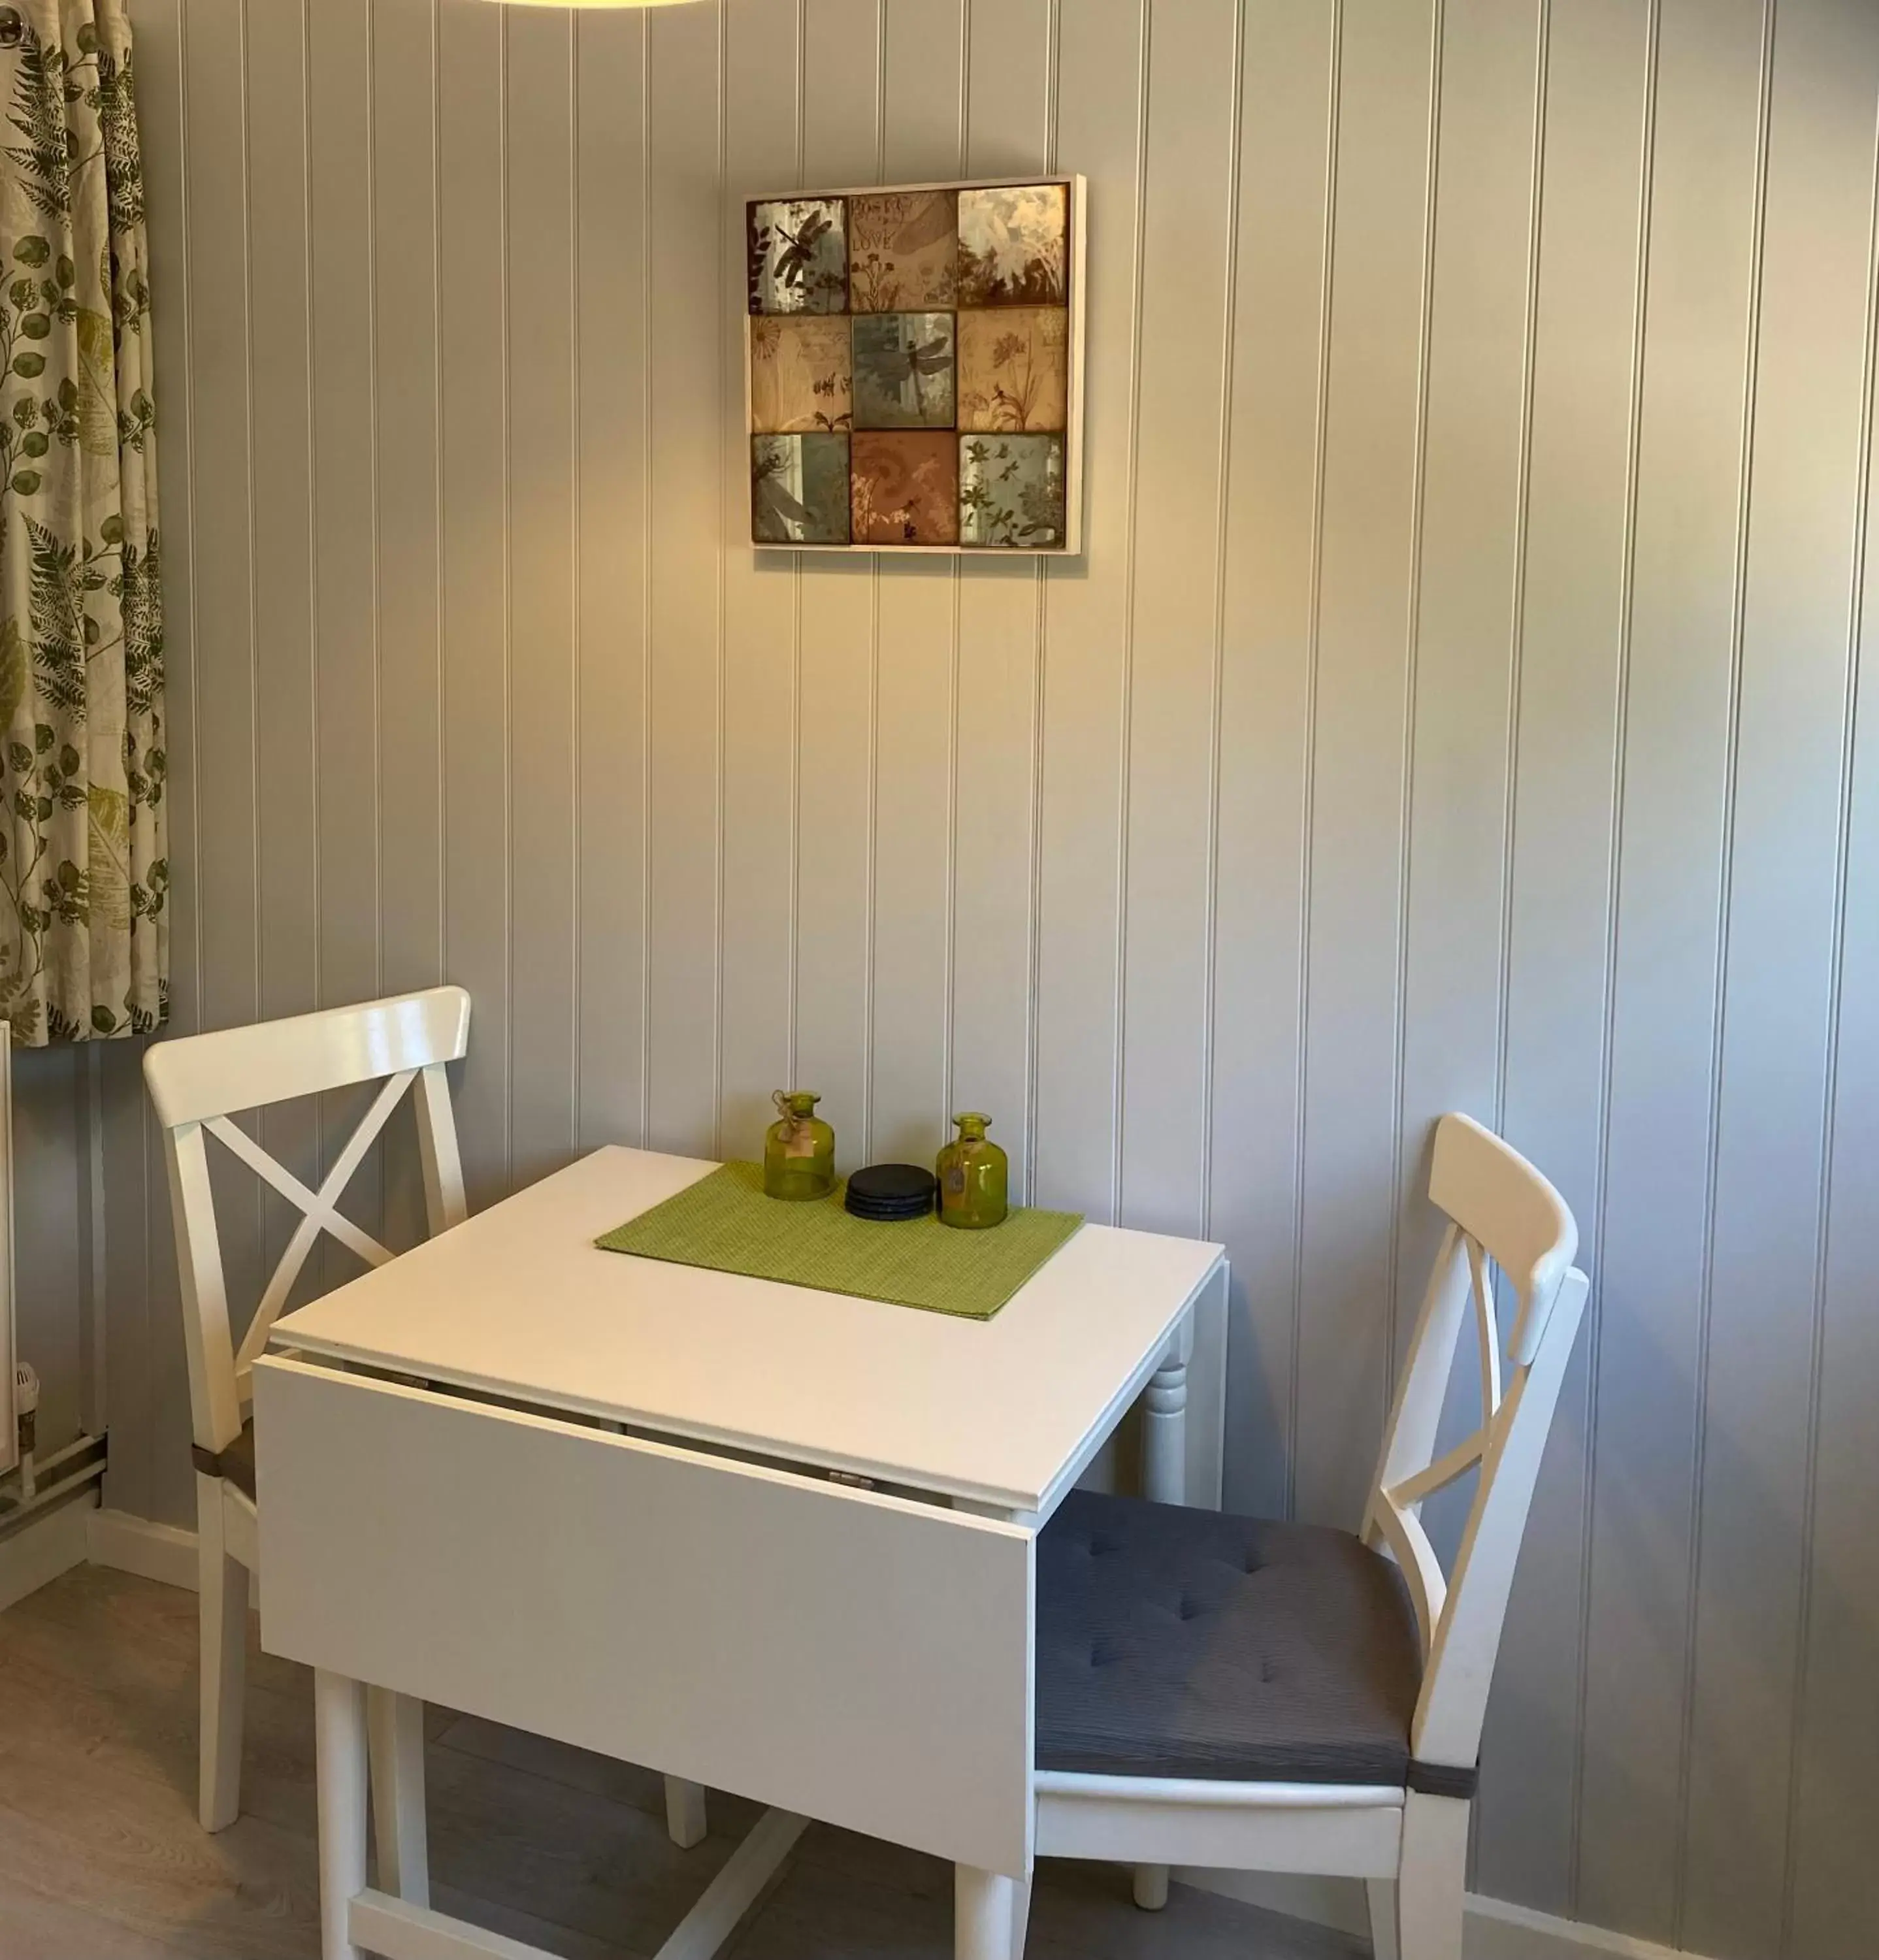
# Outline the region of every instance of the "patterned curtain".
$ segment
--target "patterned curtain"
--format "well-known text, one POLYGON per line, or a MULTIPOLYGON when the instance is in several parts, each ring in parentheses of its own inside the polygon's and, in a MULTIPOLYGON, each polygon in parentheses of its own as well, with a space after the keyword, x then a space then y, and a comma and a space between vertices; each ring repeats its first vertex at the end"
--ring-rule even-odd
POLYGON ((19 0, 0 7, 0 1010, 24 1044, 126 1035, 159 1026, 167 1010, 167 947, 162 631, 146 237, 126 0, 19 0))

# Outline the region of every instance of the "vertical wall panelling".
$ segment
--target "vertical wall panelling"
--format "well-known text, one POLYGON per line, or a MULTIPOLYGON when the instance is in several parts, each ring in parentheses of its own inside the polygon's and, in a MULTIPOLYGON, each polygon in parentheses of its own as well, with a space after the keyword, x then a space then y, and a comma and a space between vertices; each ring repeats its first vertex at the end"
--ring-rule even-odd
POLYGON ((1579 1908, 1599 1922, 1672 1943, 1677 1920, 1694 1528, 1693 1484, 1698 1474, 1719 939, 1724 898, 1750 323, 1756 288, 1765 21, 1760 5, 1693 6, 1678 0, 1662 9, 1654 148, 1623 812, 1601 1331, 1579 1908))
POLYGON ((100 1105, 106 1229, 103 1298, 106 1370, 103 1418, 111 1437, 104 1503, 140 1516, 159 1515, 153 1489, 152 1380, 154 1357, 181 1344, 168 1328, 151 1327, 145 1112, 140 1075, 141 1046, 116 1042, 107 1045, 103 1060, 100 1105))
MULTIPOLYGON (((866 1163, 872 839, 870 786, 875 733, 877 562, 872 558, 811 558, 802 564, 796 814, 800 865, 796 883, 796 1070, 800 1084, 822 1094, 821 1114, 835 1125, 843 1169, 866 1163)), ((875 0, 804 0, 803 186, 811 189, 879 180, 882 10, 875 0)), ((739 1141, 744 1155, 761 1145, 761 1128, 739 1141)))
POLYGON ((188 337, 189 407, 196 439, 218 464, 191 477, 194 523, 215 539, 215 549, 194 555, 190 625, 199 684, 187 698, 199 745, 192 790, 199 805, 200 1012, 208 1026, 253 1018, 259 1010, 253 583, 249 232, 248 79, 245 10, 234 0, 199 0, 183 11, 183 66, 190 118, 184 190, 189 223, 186 245, 191 301, 188 337))
POLYGON ((1111 1217, 1114 1202, 1121 1063, 1119 925, 1123 903, 1120 832, 1127 806, 1125 719, 1132 673, 1142 263, 1142 169, 1149 47, 1146 0, 1077 0, 1076 31, 1063 35, 1058 62, 1057 161, 1089 178, 1091 218, 1087 329, 1092 348, 1086 408, 1087 547, 1083 565, 1051 582, 1045 650, 1036 1073, 1039 1200, 1111 1217))
POLYGON ((1223 586, 1209 1208, 1210 1230, 1229 1244, 1234 1285, 1229 1395, 1237 1419, 1227 1468, 1229 1504, 1259 1516, 1287 1510, 1295 1383, 1302 963, 1302 886, 1317 595, 1330 196, 1340 11, 1335 0, 1303 8, 1288 0, 1251 0, 1244 36, 1238 220, 1223 586))
MULTIPOLYGON (((955 565, 891 555, 878 559, 873 872, 870 1137, 875 1160, 926 1161, 935 1153, 945 1125, 950 1048, 947 1020, 948 911, 952 883, 950 824, 959 571, 955 565)), ((882 177, 889 182, 929 182, 957 175, 961 152, 966 0, 946 0, 917 10, 883 9, 882 177)))
POLYGON ((85 1057, 68 1045, 43 1051, 14 1050, 12 1058, 16 1357, 35 1367, 41 1381, 37 1449, 43 1457, 79 1433, 83 1370, 82 1325, 90 1286, 90 1260, 83 1239, 84 1208, 87 1206, 88 1156, 84 1118, 85 1057))
MULTIPOLYGON (((253 562, 256 510, 250 246, 249 47, 245 10, 234 0, 209 0, 183 11, 184 84, 192 106, 186 195, 191 221, 186 250, 192 291, 189 402, 197 437, 219 464, 194 483, 195 521, 216 548, 197 552, 192 570, 193 632, 199 686, 195 693, 200 963, 199 1009, 204 1026, 250 1020, 261 1013, 256 583, 253 562)), ((261 1284, 261 1206, 253 1181, 218 1153, 213 1164, 232 1299, 252 1303, 261 1284)))
POLYGON ((1360 1513, 1388 1388, 1391 1271, 1397 1157, 1396 1093, 1403 810, 1422 428, 1435 8, 1346 1, 1343 28, 1316 687, 1307 928, 1311 993, 1307 1016, 1302 1287, 1309 1307, 1301 1328, 1296 1501, 1302 1517, 1354 1526, 1360 1513))
MULTIPOLYGON (((1228 1495, 1246 1509, 1352 1520, 1429 1254, 1421 1188, 1429 1118, 1455 1103, 1500 1119, 1575 1206, 1598 1295, 1542 1478, 1490 1713, 1474 1882, 1483 1890, 1716 1954, 1865 1960, 1873 1919, 1871 1646, 1879 1581, 1858 1495, 1873 1483, 1871 1185, 1879 1167, 1873 737, 1870 533, 1876 23, 1850 0, 740 0, 580 18, 453 0, 135 0, 154 261, 170 628, 173 1026, 180 1032, 447 976, 475 997, 459 1112, 475 1203, 602 1141, 749 1150, 791 1073, 827 1094, 847 1158, 927 1156, 952 1108, 981 1103, 1041 1200, 1224 1237, 1235 1263, 1228 1495), (1088 551, 1076 563, 758 561, 744 543, 741 200, 765 189, 1056 169, 1090 180, 1088 551)), ((181 1523, 192 1513, 186 1390, 161 1159, 130 1047, 99 1058, 113 1503, 181 1523)), ((54 1363, 53 1421, 75 1421, 88 1074, 73 1058, 22 1056, 22 1128, 33 1152, 22 1333, 54 1363)), ((259 1284, 264 1214, 239 1175, 224 1217, 237 1288, 259 1284)), ((409 1239, 419 1213, 403 1129, 386 1147, 387 1230, 409 1239)), ((321 1138, 289 1113, 268 1140, 311 1169, 321 1138)))
POLYGON ((1780 1943, 1798 1615, 1814 1354, 1811 1326, 1837 900, 1847 663, 1846 599, 1855 569, 1854 510, 1864 461, 1857 403, 1865 369, 1874 107, 1879 97, 1879 15, 1823 0, 1799 0, 1780 9, 1770 88, 1760 308, 1752 386, 1753 488, 1740 590, 1739 676, 1724 961, 1703 1427, 1680 1943, 1726 1960, 1775 1952, 1780 1943), (1768 1310, 1785 1297, 1793 1315, 1768 1310))
MULTIPOLYGON (((1840 811, 1841 882, 1832 969, 1823 1190, 1812 1274, 1818 1387, 1814 1430, 1794 1767, 1785 1836, 1788 1866, 1783 1952, 1797 1960, 1863 1960, 1879 1917, 1879 1874, 1868 1809, 1871 1764, 1879 1748, 1879 1699, 1871 1693, 1873 1601, 1879 1597, 1879 1536, 1871 1530, 1871 1494, 1879 1485, 1879 1426, 1872 1421, 1873 1382, 1879 1377, 1879 1316, 1873 1312, 1874 1273, 1879 1271, 1879 1210, 1871 1201, 1879 1182, 1879 544, 1872 513, 1879 508, 1879 457, 1874 450, 1875 323, 1879 316, 1879 215, 1868 242, 1867 323, 1859 423, 1864 493, 1851 529, 1856 556, 1847 619, 1849 742, 1840 811)), ((1869 194, 1879 194, 1879 152, 1868 179, 1869 194)))
MULTIPOLYGON (((1639 298, 1640 215, 1651 49, 1649 0, 1603 0, 1550 10, 1537 301, 1534 323, 1512 840, 1509 877, 1503 1118, 1508 1137, 1548 1170, 1582 1223, 1582 1260, 1598 1283, 1598 1221, 1617 742, 1623 656, 1639 298)), ((1520 1568, 1503 1637, 1520 1664, 1502 1672, 1490 1701, 1483 1799, 1477 1814, 1479 1869, 1507 1876, 1512 1894, 1556 1914, 1571 1912, 1577 1732, 1582 1666, 1589 1332, 1572 1362, 1535 1500, 1533 1529, 1551 1549, 1520 1568)))
MULTIPOLYGON (((372 998, 379 989, 380 703, 378 670, 376 453, 370 434, 379 396, 373 354, 375 266, 371 250, 374 163, 370 110, 371 11, 367 0, 307 7, 307 97, 305 168, 311 240, 308 262, 314 392, 312 421, 316 752, 321 786, 357 785, 349 794, 322 794, 317 800, 320 905, 317 985, 322 1004, 372 998)), ((345 1131, 329 1135, 328 1150, 335 1153, 345 1131)), ((256 226, 258 243, 272 226, 256 226)))
MULTIPOLYGON (((1041 590, 1047 576, 1038 560, 963 559, 959 572, 959 648, 950 1052, 952 1109, 988 1111, 1022 1188, 1028 1147, 1034 794, 1038 744, 1037 672, 1041 590)), ((967 37, 965 173, 970 177, 1042 171, 1048 151, 1052 60, 1050 0, 970 0, 967 37)))
POLYGON ((798 558, 747 546, 751 447, 742 412, 746 347, 741 320, 747 275, 744 205, 749 197, 796 186, 800 137, 799 57, 804 51, 800 7, 764 0, 730 0, 726 11, 725 199, 723 224, 723 398, 733 408, 722 420, 723 654, 722 829, 723 921, 726 943, 738 949, 723 972, 720 1131, 725 1152, 749 1158, 758 1148, 774 1090, 790 1086, 795 972, 796 724, 803 568, 798 558))
POLYGON ((370 19, 372 183, 370 241, 377 535, 379 749, 380 984, 390 992, 433 984, 444 977, 441 860, 439 396, 440 326, 437 76, 432 55, 436 18, 431 8, 374 0, 370 19))
POLYGON ((1123 1215, 1131 1224, 1194 1233, 1204 1225, 1203 1125, 1209 1039, 1207 972, 1214 718, 1220 622, 1219 516, 1226 466, 1222 418, 1230 375, 1230 288, 1241 9, 1231 0, 1196 0, 1196 5, 1154 11, 1146 164, 1133 630, 1137 648, 1153 645, 1153 663, 1137 666, 1130 706, 1121 1154, 1123 1215))
MULTIPOLYGON (((253 502, 255 836, 259 862, 256 921, 260 1012, 273 1016, 307 1011, 320 1004, 320 828, 302 813, 318 810, 318 728, 315 679, 316 567, 321 562, 313 529, 314 393, 310 306, 310 124, 315 82, 308 65, 310 18, 300 7, 279 7, 247 11, 248 189, 250 203, 279 217, 250 231, 253 451, 268 464, 256 473, 253 502)), ((301 1105, 260 1118, 266 1147, 299 1176, 318 1180, 317 1112, 301 1105)), ((298 1215, 283 1200, 262 1195, 266 1265, 278 1257, 298 1215)), ((255 1203, 254 1187, 238 1172, 222 1188, 244 1211, 255 1203)))
POLYGON ((509 362, 505 270, 505 37, 512 24, 504 11, 468 0, 440 0, 438 18, 442 523, 444 778, 444 964, 447 978, 468 988, 473 1001, 472 1036, 457 1096, 466 1176, 472 1206, 487 1203, 506 1185, 509 1176, 510 907, 509 714, 511 669, 508 635, 509 362))
POLYGON ((511 943, 510 1010, 513 1176, 527 1181, 565 1162, 574 1147, 576 797, 575 735, 575 557, 574 133, 575 21, 564 11, 521 10, 509 16, 504 235, 507 240, 509 591, 511 943))
MULTIPOLYGON (((432 9, 373 0, 365 24, 371 197, 366 231, 370 291, 376 673, 377 694, 377 985, 387 994, 433 984, 444 977, 439 428, 440 340, 437 86, 432 9)), ((386 1243, 401 1248, 422 1236, 426 1225, 414 1133, 402 1110, 383 1136, 386 1243)))
MULTIPOLYGON (((305 8, 307 64, 304 164, 310 245, 307 262, 311 332, 315 684, 314 749, 319 777, 315 843, 319 903, 315 984, 320 1006, 374 998, 380 991, 382 711, 378 621, 377 477, 374 441, 378 390, 374 354, 376 261, 373 249, 372 11, 368 0, 305 8)), ((320 1099, 322 1166, 337 1155, 370 1102, 362 1088, 320 1099)), ((348 1190, 348 1206, 368 1231, 382 1232, 382 1147, 376 1144, 348 1190)), ((362 1269, 354 1255, 325 1237, 313 1264, 326 1285, 362 1269)), ((265 979, 275 953, 264 924, 262 960, 265 979)), ((286 1208, 278 1231, 297 1222, 286 1208)))
MULTIPOLYGON (((1491 0, 1447 0, 1442 20, 1441 132, 1434 218, 1408 810, 1408 888, 1404 896, 1404 943, 1394 1370, 1407 1345, 1439 1234, 1426 1204, 1426 1137, 1442 1110, 1464 1109, 1492 1126, 1499 1118, 1505 928, 1503 880, 1509 845, 1511 746, 1519 668, 1534 245, 1539 192, 1535 149, 1548 11, 1544 3, 1512 8, 1491 0)), ((1479 1413, 1461 1409, 1458 1441, 1479 1413)))
POLYGON ((650 399, 650 706, 657 734, 650 749, 649 1141, 657 1148, 710 1151, 717 1138, 720 659, 722 650, 719 575, 724 514, 718 448, 708 434, 730 419, 723 385, 719 17, 714 8, 662 9, 649 17, 650 220, 647 248, 650 298, 649 357, 657 381, 650 399))
MULTIPOLYGON (((215 819, 224 807, 202 785, 203 735, 217 723, 203 696, 221 587, 199 576, 198 539, 204 523, 228 525, 228 489, 242 502, 247 466, 240 421, 227 413, 231 377, 244 371, 245 339, 238 308, 211 323, 205 346, 192 330, 198 307, 214 307, 231 234, 245 208, 239 199, 199 205, 195 194, 200 173, 222 165, 235 185, 241 157, 227 147, 226 119, 242 107, 227 91, 244 84, 239 71, 203 74, 194 54, 199 30, 227 27, 227 9, 210 8, 215 18, 186 21, 182 0, 157 0, 138 13, 140 130, 145 155, 154 294, 167 291, 169 331, 155 330, 158 396, 164 403, 160 447, 166 607, 173 966, 170 1021, 180 1032, 205 1025, 205 921, 204 812, 215 819), (198 492, 199 428, 233 483, 198 492), (225 393, 198 425, 198 392, 219 379, 225 393), (223 234, 204 253, 199 287, 196 234, 205 225, 223 234), (192 93, 210 97, 199 116, 189 113, 192 93)), ((107 1227, 117 1243, 142 1212, 148 1241, 131 1253, 145 1265, 146 1297, 112 1303, 111 1324, 129 1342, 115 1370, 121 1389, 141 1381, 141 1398, 120 1392, 110 1406, 114 1465, 122 1454, 125 1476, 111 1478, 111 1500, 171 1519, 194 1516, 186 1376, 161 1150, 135 1068, 114 1073, 115 1163, 139 1184, 141 1201, 107 1195, 107 1227)), ((229 770, 228 785, 238 787, 244 774, 238 759, 229 770)), ((229 1220, 237 1250, 246 1214, 229 1220)), ((240 554, 239 520, 228 560, 240 554)))
POLYGON ((647 330, 647 18, 602 12, 580 19, 575 29, 575 443, 577 836, 577 1147, 642 1141, 644 1122, 645 838, 647 542, 650 515, 647 330))

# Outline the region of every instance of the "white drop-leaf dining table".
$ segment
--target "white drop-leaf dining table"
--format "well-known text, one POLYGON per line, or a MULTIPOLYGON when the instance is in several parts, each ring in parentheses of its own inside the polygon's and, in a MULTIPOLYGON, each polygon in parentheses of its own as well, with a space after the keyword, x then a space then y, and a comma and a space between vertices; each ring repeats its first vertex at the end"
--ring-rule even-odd
POLYGON ((1219 1246, 1087 1223, 988 1322, 599 1251, 592 1241, 714 1168, 696 1159, 605 1147, 279 1321, 254 1375, 265 1648, 314 1669, 323 1960, 546 1960, 545 1955, 367 1883, 365 1688, 445 1705, 753 1799, 771 1807, 661 1949, 661 1960, 708 1960, 811 1818, 847 1827, 950 1860, 959 1870, 957 1949, 971 1960, 1006 1960, 1022 1927, 1033 1849, 1032 1689, 1035 1535, 1138 1398, 1143 1401, 1143 1487, 1149 1497, 1218 1506, 1226 1281, 1219 1246))

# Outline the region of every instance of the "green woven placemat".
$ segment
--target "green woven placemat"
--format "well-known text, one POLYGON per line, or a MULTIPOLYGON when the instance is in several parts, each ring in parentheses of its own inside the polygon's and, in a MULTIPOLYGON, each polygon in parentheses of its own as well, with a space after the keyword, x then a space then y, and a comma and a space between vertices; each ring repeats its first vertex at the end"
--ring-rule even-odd
POLYGON ((759 1165, 731 1162, 595 1241, 603 1249, 758 1278, 981 1320, 990 1318, 1082 1225, 1080 1214, 1018 1208, 996 1229, 965 1232, 943 1226, 936 1217, 882 1223, 856 1218, 843 1209, 841 1184, 828 1200, 790 1202, 766 1198, 759 1165))

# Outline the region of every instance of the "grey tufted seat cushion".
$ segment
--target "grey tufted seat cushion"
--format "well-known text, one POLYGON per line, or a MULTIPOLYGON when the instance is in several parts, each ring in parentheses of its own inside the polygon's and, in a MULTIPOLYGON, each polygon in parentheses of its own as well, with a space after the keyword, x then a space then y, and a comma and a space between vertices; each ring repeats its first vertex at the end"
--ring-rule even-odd
POLYGON ((1347 1533, 1073 1491, 1038 1537, 1035 1762, 1041 1770, 1178 1777, 1403 1785, 1409 1772, 1410 1725, 1421 1679, 1420 1643, 1413 1610, 1397 1567, 1347 1533))

